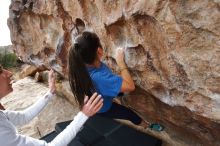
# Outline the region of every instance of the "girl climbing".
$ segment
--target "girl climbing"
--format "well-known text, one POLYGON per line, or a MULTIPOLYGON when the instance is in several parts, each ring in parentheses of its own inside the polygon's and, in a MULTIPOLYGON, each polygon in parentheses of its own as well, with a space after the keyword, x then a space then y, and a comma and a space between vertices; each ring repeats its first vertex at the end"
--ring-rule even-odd
POLYGON ((112 72, 106 64, 101 61, 103 54, 103 49, 99 37, 95 33, 86 31, 77 37, 74 44, 71 48, 69 52, 69 80, 72 92, 81 107, 83 104, 85 94, 86 95, 91 96, 95 91, 102 95, 102 97, 104 100, 103 106, 98 113, 98 115, 105 117, 117 119, 123 119, 131 121, 133 124, 138 125, 145 127, 145 128, 149 126, 158 131, 162 131, 163 127, 157 124, 150 124, 146 122, 134 112, 130 109, 112 101, 121 92, 130 92, 135 89, 135 85, 131 77, 127 67, 124 61, 124 53, 122 49, 118 49, 116 57, 116 62, 120 69, 120 75, 117 75, 112 72))

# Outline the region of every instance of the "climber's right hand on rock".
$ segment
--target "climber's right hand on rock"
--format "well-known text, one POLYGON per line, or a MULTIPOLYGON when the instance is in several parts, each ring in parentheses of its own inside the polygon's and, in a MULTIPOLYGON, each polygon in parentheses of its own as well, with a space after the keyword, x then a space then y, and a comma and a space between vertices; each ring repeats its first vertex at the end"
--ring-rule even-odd
POLYGON ((126 66, 124 59, 124 52, 123 48, 117 48, 116 53, 116 58, 115 58, 117 63, 120 68, 125 68, 126 66))
POLYGON ((83 106, 81 111, 87 116, 90 117, 97 113, 101 108, 103 105, 103 98, 102 100, 101 95, 99 95, 96 93, 94 93, 90 98, 89 100, 88 96, 85 96, 84 102, 84 106, 83 106))

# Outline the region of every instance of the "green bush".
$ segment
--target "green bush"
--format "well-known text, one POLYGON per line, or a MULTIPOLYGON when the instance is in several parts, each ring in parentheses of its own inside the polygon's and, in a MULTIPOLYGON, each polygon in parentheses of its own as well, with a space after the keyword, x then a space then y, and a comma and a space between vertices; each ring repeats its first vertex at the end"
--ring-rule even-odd
POLYGON ((10 68, 16 66, 18 58, 17 57, 15 53, 11 53, 7 54, 5 52, 4 54, 0 54, 0 65, 1 63, 3 67, 6 68, 10 68))

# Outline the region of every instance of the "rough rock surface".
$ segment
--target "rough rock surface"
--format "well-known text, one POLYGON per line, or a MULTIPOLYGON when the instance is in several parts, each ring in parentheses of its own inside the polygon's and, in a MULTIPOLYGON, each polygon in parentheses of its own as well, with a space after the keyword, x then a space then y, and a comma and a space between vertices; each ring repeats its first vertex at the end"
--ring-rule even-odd
POLYGON ((25 77, 33 75, 37 72, 38 68, 36 66, 24 64, 22 67, 23 68, 22 71, 21 71, 19 76, 21 80, 22 79, 25 78, 25 77))
MULTIPOLYGON (((48 104, 41 113, 30 122, 27 124, 18 128, 19 133, 33 137, 38 138, 39 138, 53 131, 57 122, 61 122, 69 120, 71 120, 76 113, 78 112, 78 108, 75 106, 75 107, 68 102, 65 98, 62 98, 58 96, 57 96, 48 103, 48 104)), ((22 110, 28 107, 34 103, 35 102, 48 91, 48 87, 41 83, 36 83, 35 80, 29 77, 23 78, 25 79, 20 80, 13 84, 13 87, 14 91, 2 99, 1 102, 5 107, 8 110, 22 110)))
POLYGON ((11 39, 18 55, 26 62, 34 64, 40 67, 53 68, 65 76, 66 71, 68 50, 72 43, 76 35, 84 30, 92 30, 96 32, 101 39, 106 55, 104 59, 113 69, 117 71, 117 67, 115 63, 114 56, 115 48, 120 46, 125 48, 126 62, 131 72, 136 84, 143 90, 140 98, 136 97, 134 102, 132 99, 128 100, 133 108, 140 111, 146 117, 153 120, 158 120, 166 126, 167 131, 174 140, 176 137, 190 145, 193 140, 194 145, 220 145, 220 35, 220 0, 155 0, 105 0, 101 1, 95 0, 42 0, 38 1, 28 0, 13 0, 10 9, 10 16, 8 23, 11 33, 11 39))

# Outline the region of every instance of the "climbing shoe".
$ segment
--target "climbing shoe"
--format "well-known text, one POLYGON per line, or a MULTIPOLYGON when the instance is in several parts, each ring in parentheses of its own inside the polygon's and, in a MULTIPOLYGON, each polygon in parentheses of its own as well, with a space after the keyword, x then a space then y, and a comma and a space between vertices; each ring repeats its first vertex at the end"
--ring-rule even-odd
POLYGON ((152 123, 154 124, 150 124, 149 128, 152 130, 157 131, 159 132, 164 130, 165 127, 157 123, 152 123))

